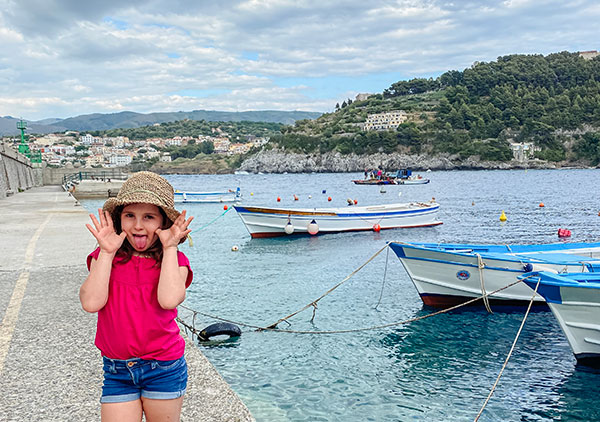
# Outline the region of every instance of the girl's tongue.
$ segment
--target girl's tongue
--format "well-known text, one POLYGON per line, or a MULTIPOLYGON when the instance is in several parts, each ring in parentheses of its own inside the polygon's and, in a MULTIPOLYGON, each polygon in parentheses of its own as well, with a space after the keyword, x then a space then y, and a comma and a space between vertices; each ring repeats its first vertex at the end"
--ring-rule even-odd
POLYGON ((135 248, 139 250, 143 250, 146 249, 147 243, 147 236, 143 235, 133 235, 134 244, 135 248))

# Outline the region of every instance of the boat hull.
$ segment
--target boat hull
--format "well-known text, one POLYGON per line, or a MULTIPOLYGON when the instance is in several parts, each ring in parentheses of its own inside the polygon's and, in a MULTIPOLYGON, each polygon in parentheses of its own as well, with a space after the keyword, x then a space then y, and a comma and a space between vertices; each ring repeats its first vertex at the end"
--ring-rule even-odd
POLYGON ((238 190, 234 191, 212 192, 174 192, 174 199, 175 203, 213 203, 236 202, 242 199, 238 190))
POLYGON ((545 297, 551 310, 559 323, 577 360, 582 364, 600 366, 600 274, 596 273, 569 274, 559 275, 541 272, 531 276, 525 281, 528 286, 534 289, 541 276, 538 292, 545 297))
MULTIPOLYGON (((497 249, 492 249, 496 252, 471 252, 472 249, 460 249, 460 245, 449 250, 440 248, 403 244, 392 242, 390 246, 402 263, 423 301, 427 305, 442 308, 449 307, 482 296, 483 292, 493 292, 517 281, 519 276, 533 269, 557 272, 566 271, 588 271, 587 263, 590 259, 600 265, 596 258, 579 257, 562 252, 551 254, 549 249, 545 254, 535 254, 533 250, 519 254, 504 253, 497 249), (553 261, 559 254, 562 260, 553 261)), ((511 306, 529 303, 533 292, 522 282, 489 296, 491 303, 511 306)), ((534 297, 534 302, 544 303, 543 297, 539 294, 534 297)), ((600 244, 596 251, 600 254, 600 244)), ((481 305, 482 301, 473 303, 481 305)))
POLYGON ((436 220, 440 205, 433 203, 410 203, 365 207, 332 208, 314 209, 293 209, 234 206, 252 238, 258 238, 286 236, 286 227, 289 223, 294 231, 288 234, 309 234, 309 225, 314 221, 318 229, 317 234, 333 233, 340 232, 373 230, 376 225, 381 229, 424 227, 436 226, 443 222, 436 220))

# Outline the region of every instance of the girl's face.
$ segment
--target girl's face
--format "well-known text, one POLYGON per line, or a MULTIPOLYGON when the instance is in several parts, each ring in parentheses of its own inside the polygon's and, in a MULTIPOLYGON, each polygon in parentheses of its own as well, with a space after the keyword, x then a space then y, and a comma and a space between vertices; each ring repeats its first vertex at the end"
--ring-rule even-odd
POLYGON ((121 213, 121 228, 126 233, 128 241, 136 251, 143 252, 153 245, 157 238, 156 230, 162 228, 164 223, 163 218, 157 206, 149 204, 131 204, 124 207, 121 213))

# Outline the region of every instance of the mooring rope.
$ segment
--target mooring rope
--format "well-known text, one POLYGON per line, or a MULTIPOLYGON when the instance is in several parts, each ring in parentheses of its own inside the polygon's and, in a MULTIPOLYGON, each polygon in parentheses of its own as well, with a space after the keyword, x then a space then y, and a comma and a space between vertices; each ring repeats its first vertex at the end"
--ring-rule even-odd
POLYGON ((374 309, 378 310, 377 309, 381 302, 385 285, 387 272, 388 265, 389 253, 390 248, 388 248, 386 252, 386 261, 384 269, 384 273, 383 278, 382 285, 378 302, 374 309))
POLYGON ((199 228, 194 229, 195 232, 202 230, 212 224, 220 218, 222 217, 234 207, 229 206, 228 205, 226 210, 225 210, 218 216, 209 222, 210 223, 205 224, 199 228))
MULTIPOLYGON (((303 311, 312 306, 313 310, 316 309, 316 304, 323 298, 332 292, 352 277, 359 271, 363 268, 384 250, 390 246, 387 244, 378 251, 365 262, 340 282, 331 288, 317 299, 311 302, 300 309, 287 316, 280 319, 274 323, 266 327, 265 329, 272 329, 276 328, 278 324, 282 322, 303 311)), ((313 319, 314 317, 314 312, 313 313, 313 319)))
POLYGON ((484 297, 483 302, 485 307, 488 312, 488 313, 492 314, 493 313, 490 306, 489 301, 489 300, 485 294, 485 288, 483 272, 485 265, 479 253, 476 253, 479 273, 481 288, 482 294, 484 297))
MULTIPOLYGON (((482 414, 498 384, 501 377, 513 352, 516 345, 518 339, 521 333, 537 293, 538 288, 541 280, 541 276, 538 280, 532 296, 529 302, 527 309, 517 333, 508 354, 500 371, 488 395, 479 412, 473 422, 477 422, 482 414)), ((525 278, 529 278, 533 276, 529 276, 525 278)))
MULTIPOLYGON (((280 329, 276 327, 263 327, 227 319, 195 310, 184 305, 179 305, 179 307, 185 309, 203 316, 238 325, 254 329, 259 332, 262 331, 269 331, 281 333, 300 334, 336 334, 361 332, 373 330, 378 330, 406 324, 435 316, 452 311, 471 304, 479 300, 483 299, 483 296, 479 296, 460 304, 434 312, 430 314, 420 316, 397 322, 374 326, 352 329, 335 330, 325 331, 291 330, 280 329)), ((521 282, 521 280, 517 280, 492 292, 486 293, 485 296, 490 296, 513 286, 521 282)), ((180 318, 177 318, 178 321, 188 327, 180 318)))

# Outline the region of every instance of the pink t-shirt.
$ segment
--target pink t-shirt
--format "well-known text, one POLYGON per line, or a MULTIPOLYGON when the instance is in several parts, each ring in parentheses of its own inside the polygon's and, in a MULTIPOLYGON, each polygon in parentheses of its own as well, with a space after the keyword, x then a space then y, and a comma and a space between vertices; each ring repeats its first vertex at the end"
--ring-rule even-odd
MULTIPOLYGON (((185 340, 181 337, 179 328, 175 320, 177 316, 177 309, 168 310, 162 308, 158 302, 157 291, 160 273, 160 267, 155 266, 155 259, 133 256, 130 261, 124 264, 117 263, 123 258, 114 257, 109 284, 109 292, 107 304, 98 312, 97 330, 95 344, 100 350, 103 356, 114 359, 127 359, 135 357, 145 359, 168 360, 178 359, 184 354, 185 340)), ((193 277, 188 258, 182 253, 178 251, 178 265, 188 267, 186 288, 190 285, 193 277)), ((86 258, 89 271, 92 258, 97 260, 101 248, 97 248, 86 258)))

